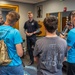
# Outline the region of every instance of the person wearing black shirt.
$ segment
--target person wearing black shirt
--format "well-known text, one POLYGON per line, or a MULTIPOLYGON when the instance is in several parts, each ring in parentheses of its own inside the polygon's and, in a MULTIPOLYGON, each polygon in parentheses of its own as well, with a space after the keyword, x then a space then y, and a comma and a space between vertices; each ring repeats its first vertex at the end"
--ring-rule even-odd
POLYGON ((25 35, 26 33, 27 45, 27 49, 30 57, 30 61, 29 65, 32 65, 34 62, 33 52, 36 40, 36 34, 40 32, 40 31, 37 21, 36 22, 33 18, 33 14, 30 10, 28 13, 28 18, 30 19, 26 21, 24 25, 25 35))

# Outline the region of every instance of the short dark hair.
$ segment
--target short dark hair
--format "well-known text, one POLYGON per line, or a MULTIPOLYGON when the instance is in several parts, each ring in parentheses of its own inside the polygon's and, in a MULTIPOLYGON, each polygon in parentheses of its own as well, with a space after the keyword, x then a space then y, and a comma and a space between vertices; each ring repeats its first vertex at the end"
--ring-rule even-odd
POLYGON ((58 20, 56 16, 50 15, 50 16, 45 18, 43 22, 45 27, 48 32, 52 33, 57 29, 58 25, 58 20))

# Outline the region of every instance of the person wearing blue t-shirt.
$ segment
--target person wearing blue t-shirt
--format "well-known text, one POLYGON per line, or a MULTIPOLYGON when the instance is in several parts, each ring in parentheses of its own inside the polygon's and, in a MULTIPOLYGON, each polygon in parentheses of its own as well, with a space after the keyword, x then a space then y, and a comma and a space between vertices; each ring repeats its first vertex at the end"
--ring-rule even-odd
MULTIPOLYGON (((68 51, 67 58, 68 66, 68 70, 67 75, 75 75, 75 28, 74 29, 73 27, 69 32, 67 38, 68 51)), ((71 14, 71 22, 73 25, 75 27, 75 12, 74 10, 71 14)))
POLYGON ((23 51, 21 43, 23 42, 22 39, 22 38, 19 31, 11 26, 14 26, 17 21, 19 20, 20 16, 17 12, 13 11, 12 11, 8 13, 6 17, 6 20, 4 25, 0 26, 0 39, 3 39, 7 46, 8 54, 11 60, 12 60, 8 65, 4 66, 0 66, 0 75, 24 75, 24 72, 21 59, 19 58, 22 57, 23 53, 23 51), (7 36, 4 36, 5 35, 7 36))

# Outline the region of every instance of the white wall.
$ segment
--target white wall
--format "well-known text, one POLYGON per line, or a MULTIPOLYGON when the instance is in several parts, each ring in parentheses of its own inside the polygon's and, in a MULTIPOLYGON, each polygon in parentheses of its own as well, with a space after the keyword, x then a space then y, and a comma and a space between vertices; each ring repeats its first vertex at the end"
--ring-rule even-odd
POLYGON ((31 4, 20 3, 14 2, 2 1, 0 1, 0 4, 7 4, 18 5, 19 7, 20 20, 19 21, 19 29, 23 38, 25 38, 25 36, 23 28, 25 21, 28 20, 28 16, 27 15, 28 11, 32 11, 34 14, 34 6, 31 4))
POLYGON ((67 11, 74 10, 75 10, 75 0, 66 0, 62 1, 58 0, 48 0, 45 2, 36 4, 35 7, 35 19, 38 20, 42 20, 46 17, 46 13, 50 13, 59 12, 63 12, 64 7, 67 7, 67 11), (39 5, 43 5, 43 17, 42 18, 38 18, 36 17, 37 15, 37 6, 39 5))
POLYGON ((62 1, 56 0, 48 0, 45 2, 39 3, 34 5, 30 4, 22 3, 12 2, 4 1, 0 1, 0 4, 7 4, 18 5, 19 7, 19 12, 21 17, 19 21, 19 29, 23 38, 25 38, 25 36, 23 28, 25 21, 28 20, 27 12, 30 11, 32 11, 34 13, 34 17, 38 22, 38 20, 42 20, 46 17, 46 13, 60 12, 63 12, 64 7, 68 7, 67 8, 68 11, 73 10, 75 10, 75 0, 66 0, 62 1), (39 5, 43 5, 43 17, 41 18, 37 18, 37 6, 39 5))

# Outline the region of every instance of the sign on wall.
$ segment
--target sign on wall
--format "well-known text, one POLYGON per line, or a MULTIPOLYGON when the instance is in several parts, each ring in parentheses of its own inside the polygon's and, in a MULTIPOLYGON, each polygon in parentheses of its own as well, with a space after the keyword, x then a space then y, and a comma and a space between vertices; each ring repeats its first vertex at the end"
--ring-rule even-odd
POLYGON ((40 5, 38 6, 37 7, 37 18, 42 18, 43 16, 43 7, 44 6, 40 5))

